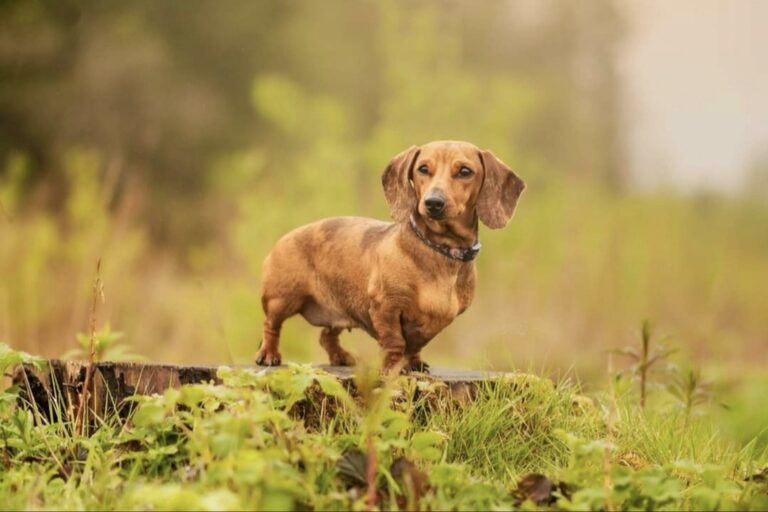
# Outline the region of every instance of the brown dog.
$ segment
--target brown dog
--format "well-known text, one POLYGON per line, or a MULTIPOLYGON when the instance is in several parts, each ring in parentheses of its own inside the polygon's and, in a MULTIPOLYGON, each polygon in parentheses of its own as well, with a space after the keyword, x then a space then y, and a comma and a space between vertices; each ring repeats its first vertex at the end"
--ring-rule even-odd
POLYGON ((299 313, 311 324, 323 328, 319 343, 327 350, 331 365, 353 365, 355 359, 339 345, 339 333, 346 328, 362 328, 378 341, 384 352, 384 369, 426 371, 428 367, 420 358, 420 351, 427 343, 470 305, 474 292, 476 270, 473 260, 479 251, 477 218, 490 228, 503 228, 509 221, 525 184, 509 168, 492 154, 466 142, 438 141, 418 147, 414 146, 394 157, 383 173, 382 182, 394 223, 355 217, 330 218, 301 227, 283 236, 265 260, 262 278, 262 303, 265 315, 262 344, 255 359, 258 365, 280 365, 281 357, 278 349, 281 324, 288 318, 299 313))

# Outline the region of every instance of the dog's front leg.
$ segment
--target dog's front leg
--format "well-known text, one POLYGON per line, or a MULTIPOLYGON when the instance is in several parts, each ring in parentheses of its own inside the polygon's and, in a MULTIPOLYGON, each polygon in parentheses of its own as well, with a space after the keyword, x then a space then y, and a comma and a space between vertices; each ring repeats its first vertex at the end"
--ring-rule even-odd
POLYGON ((377 339, 384 353, 383 370, 388 373, 393 371, 398 372, 402 370, 407 362, 404 357, 406 346, 406 342, 404 338, 401 323, 401 311, 396 305, 384 303, 373 306, 370 311, 370 315, 373 327, 377 335, 377 339))
POLYGON ((430 373, 430 365, 421 359, 420 352, 410 355, 407 367, 410 371, 425 373, 430 373))

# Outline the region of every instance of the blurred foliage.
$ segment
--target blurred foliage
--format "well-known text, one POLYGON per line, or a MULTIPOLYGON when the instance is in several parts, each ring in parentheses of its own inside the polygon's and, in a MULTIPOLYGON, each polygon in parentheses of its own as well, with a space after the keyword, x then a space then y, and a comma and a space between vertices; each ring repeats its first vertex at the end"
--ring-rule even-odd
MULTIPOLYGON (((93 360, 97 362, 102 361, 138 361, 146 358, 130 353, 130 348, 123 344, 119 344, 119 340, 124 337, 124 333, 112 331, 108 322, 103 328, 93 334, 93 345, 94 349, 93 360)), ((91 346, 91 336, 81 333, 76 336, 79 347, 66 352, 59 357, 62 359, 71 359, 88 360, 91 346)))
MULTIPOLYGON (((261 261, 279 236, 300 224, 332 215, 388 216, 378 177, 391 156, 409 145, 439 138, 465 139, 492 150, 513 166, 529 185, 515 219, 505 231, 483 232, 476 303, 426 349, 431 363, 507 367, 532 363, 591 371, 603 364, 600 350, 632 341, 631 327, 642 317, 675 331, 679 346, 701 359, 737 364, 765 362, 768 331, 768 205, 738 197, 681 197, 667 192, 639 193, 623 186, 620 91, 615 54, 627 27, 614 2, 488 1, 479 9, 474 2, 230 2, 225 10, 215 2, 158 3, 145 1, 107 4, 86 0, 77 2, 11 1, 0 3, 0 27, 8 36, 0 50, 0 339, 37 353, 56 356, 76 346, 76 333, 87 331, 93 264, 101 257, 106 300, 98 325, 111 320, 130 346, 154 360, 250 362, 261 337, 261 309, 258 286, 261 261)), ((289 360, 322 360, 316 330, 298 321, 285 325, 283 352, 289 360)), ((358 332, 343 341, 354 351, 373 356, 377 345, 358 332)))
POLYGON ((560 2, 488 1, 481 10, 470 2, 386 2, 338 0, 330 4, 309 1, 234 1, 223 8, 216 2, 198 0, 182 3, 135 2, 106 4, 91 0, 33 1, 0 2, 0 29, 8 35, 0 53, 0 160, 21 151, 29 161, 25 200, 41 182, 47 185, 30 207, 60 208, 70 186, 63 169, 69 147, 81 146, 101 153, 116 189, 115 201, 132 186, 140 187, 144 200, 140 214, 154 240, 178 247, 215 233, 222 218, 216 212, 222 203, 207 201, 215 161, 258 148, 269 148, 269 176, 292 167, 288 154, 320 157, 313 166, 321 176, 338 166, 368 174, 405 145, 440 137, 469 139, 501 151, 520 165, 535 157, 552 172, 592 175, 616 182, 620 176, 616 71, 612 53, 624 30, 617 8, 610 2, 591 2, 578 6, 560 2), (318 155, 330 138, 338 148, 318 155))

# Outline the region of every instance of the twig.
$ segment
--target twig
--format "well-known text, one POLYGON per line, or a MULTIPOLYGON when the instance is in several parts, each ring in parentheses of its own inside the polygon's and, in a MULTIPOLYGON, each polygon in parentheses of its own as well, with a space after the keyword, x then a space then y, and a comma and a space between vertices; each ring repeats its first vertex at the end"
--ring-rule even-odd
POLYGON ((377 465, 377 460, 375 447, 372 434, 369 431, 367 442, 366 480, 367 482, 367 502, 368 510, 372 511, 376 509, 377 501, 376 473, 377 465))
POLYGON ((85 421, 85 415, 87 411, 86 405, 90 388, 92 378, 95 355, 95 338, 96 320, 97 302, 99 298, 104 302, 103 287, 100 275, 101 258, 99 258, 96 267, 96 276, 94 280, 92 295, 92 300, 90 316, 90 338, 88 362, 82 391, 76 415, 75 431, 78 435, 82 435, 85 421))

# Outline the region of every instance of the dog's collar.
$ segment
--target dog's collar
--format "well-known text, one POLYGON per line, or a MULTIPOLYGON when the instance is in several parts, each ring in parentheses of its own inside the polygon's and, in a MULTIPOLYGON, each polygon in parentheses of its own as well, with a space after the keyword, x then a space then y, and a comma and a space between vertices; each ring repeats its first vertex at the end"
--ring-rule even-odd
POLYGON ((453 248, 443 244, 436 243, 430 240, 418 229, 414 216, 411 213, 410 220, 410 225, 417 237, 429 247, 449 258, 464 262, 468 262, 474 260, 480 252, 481 244, 478 239, 470 248, 453 248))

